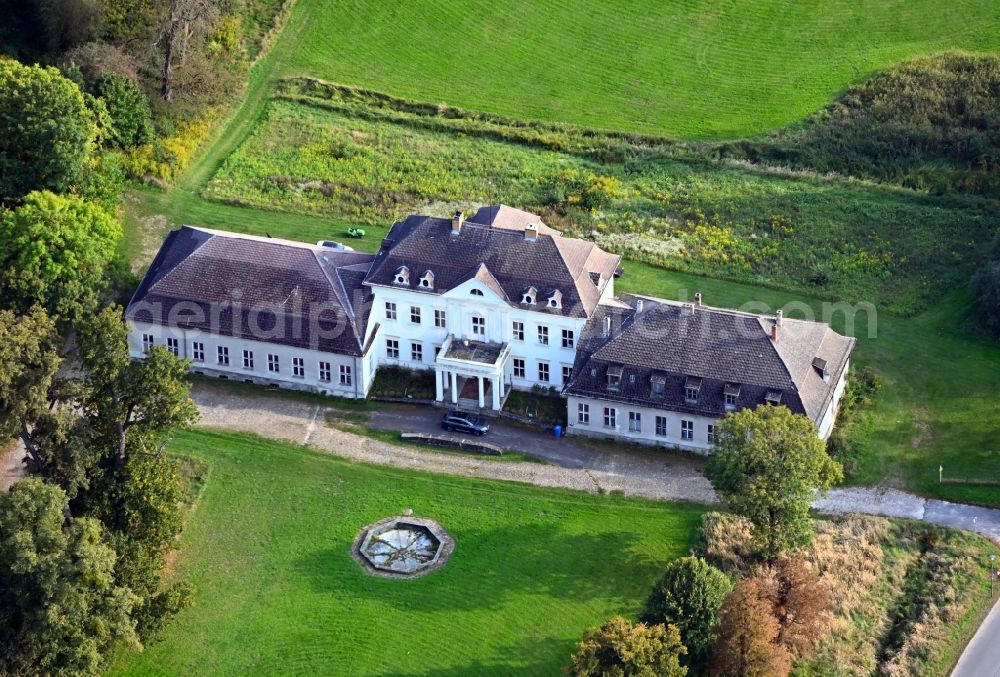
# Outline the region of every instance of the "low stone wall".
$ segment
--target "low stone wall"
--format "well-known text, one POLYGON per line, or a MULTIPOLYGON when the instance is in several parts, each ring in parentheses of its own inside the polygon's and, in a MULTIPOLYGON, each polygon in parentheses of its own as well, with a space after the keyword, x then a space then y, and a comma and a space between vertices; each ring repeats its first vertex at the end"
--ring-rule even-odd
POLYGON ((503 454, 503 448, 497 445, 464 438, 457 439, 425 433, 402 433, 400 437, 403 441, 472 452, 498 456, 503 454))

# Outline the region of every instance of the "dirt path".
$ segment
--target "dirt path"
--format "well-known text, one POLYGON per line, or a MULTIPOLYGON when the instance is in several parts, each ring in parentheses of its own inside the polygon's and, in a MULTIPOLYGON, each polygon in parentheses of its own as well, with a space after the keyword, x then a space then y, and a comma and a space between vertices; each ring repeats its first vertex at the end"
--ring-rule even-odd
POLYGON ((4 492, 8 490, 15 484, 27 475, 27 469, 23 462, 24 454, 24 449, 20 441, 16 440, 10 442, 6 447, 0 447, 0 492, 4 492))

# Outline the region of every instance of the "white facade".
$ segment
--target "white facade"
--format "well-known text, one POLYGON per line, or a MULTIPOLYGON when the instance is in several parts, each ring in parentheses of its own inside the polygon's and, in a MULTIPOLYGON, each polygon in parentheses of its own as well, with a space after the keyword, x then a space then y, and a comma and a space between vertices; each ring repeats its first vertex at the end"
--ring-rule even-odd
POLYGON ((686 414, 616 401, 574 396, 567 396, 568 427, 569 433, 594 437, 620 439, 631 442, 682 449, 699 453, 709 453, 713 443, 712 436, 717 419, 703 416, 686 414))
MULTIPOLYGON (((472 279, 442 294, 411 288, 373 286, 374 298, 368 332, 380 325, 381 337, 376 337, 374 348, 377 352, 379 363, 418 369, 433 369, 437 352, 449 337, 508 344, 510 351, 503 367, 503 380, 510 388, 529 389, 536 385, 561 389, 566 383, 575 360, 577 344, 587 319, 537 311, 526 306, 512 307, 488 286, 476 279, 472 279)), ((609 281, 604 292, 606 299, 613 296, 613 281, 609 281)), ((540 297, 537 302, 544 307, 545 299, 540 297)))
POLYGON ((845 365, 833 394, 833 396, 819 424, 819 437, 825 440, 828 438, 834 426, 842 396, 846 388, 847 376, 851 362, 848 360, 845 365))
POLYGON ((216 335, 201 331, 127 320, 130 356, 142 360, 149 345, 164 346, 179 356, 193 361, 190 370, 195 373, 260 384, 292 389, 317 391, 324 394, 350 398, 365 398, 371 384, 377 365, 370 349, 368 355, 357 357, 240 338, 216 335))

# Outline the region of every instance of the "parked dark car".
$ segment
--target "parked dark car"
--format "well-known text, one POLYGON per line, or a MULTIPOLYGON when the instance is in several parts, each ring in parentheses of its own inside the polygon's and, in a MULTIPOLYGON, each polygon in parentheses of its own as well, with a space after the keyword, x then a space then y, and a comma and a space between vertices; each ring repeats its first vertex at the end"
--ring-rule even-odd
POLYGON ((490 427, 488 423, 476 414, 467 413, 458 411, 450 411, 443 416, 442 421, 443 430, 461 432, 480 436, 484 435, 489 431, 490 427))

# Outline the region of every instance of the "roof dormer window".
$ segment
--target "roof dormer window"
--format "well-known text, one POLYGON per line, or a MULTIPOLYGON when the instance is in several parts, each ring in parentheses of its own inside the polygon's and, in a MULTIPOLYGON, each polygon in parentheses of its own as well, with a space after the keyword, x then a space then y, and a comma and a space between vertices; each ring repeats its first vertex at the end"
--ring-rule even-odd
POLYGON ((700 378, 688 377, 685 382, 685 401, 689 404, 694 404, 698 403, 700 395, 700 390, 702 383, 700 378))
POLYGON ((666 375, 659 372, 654 372, 651 377, 651 395, 655 398, 662 398, 665 393, 666 375))
POLYGON ((609 391, 616 391, 620 390, 621 380, 623 373, 623 365, 612 365, 608 367, 607 374, 607 387, 609 391))
POLYGON ((737 384, 727 383, 724 387, 724 391, 725 409, 728 411, 732 411, 737 408, 737 404, 740 393, 740 386, 737 384))
POLYGON ((537 289, 534 287, 530 287, 523 293, 521 303, 528 305, 533 305, 536 303, 537 295, 537 289))
POLYGON ((407 266, 401 266, 395 273, 394 283, 400 285, 409 285, 410 272, 407 266))
POLYGON ((561 309, 562 305, 562 294, 559 290, 555 290, 548 298, 547 306, 550 308, 561 309))
POLYGON ((431 270, 427 270, 424 274, 419 281, 419 286, 424 289, 434 289, 434 275, 431 270))
POLYGON ((813 367, 825 383, 829 380, 829 372, 827 368, 827 361, 819 357, 815 357, 812 362, 813 367))
POLYGON ((767 390, 765 397, 765 403, 772 405, 779 405, 781 401, 782 392, 779 390, 767 390))

